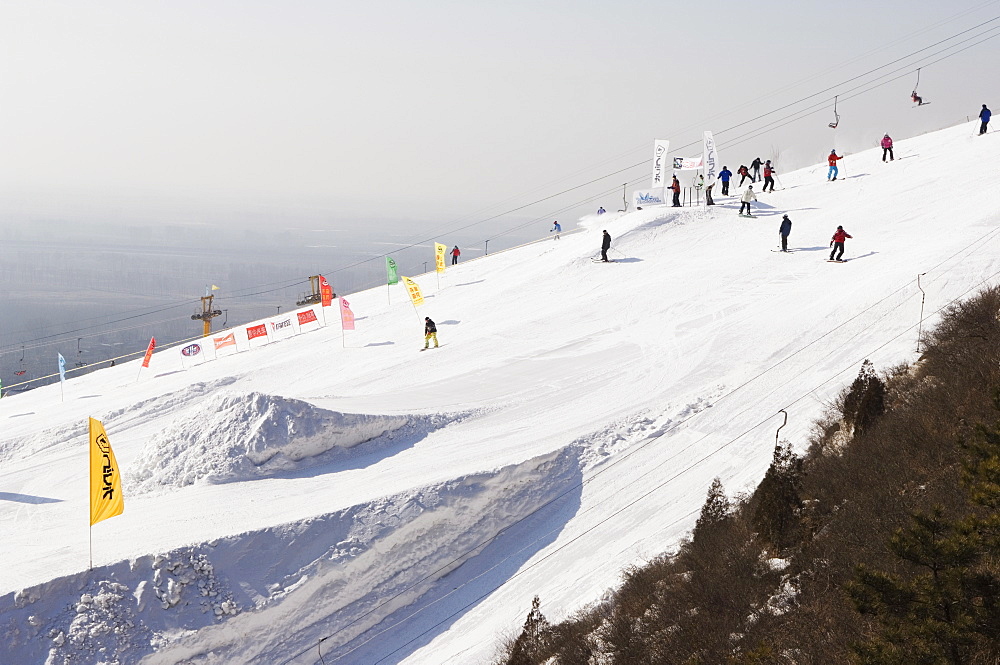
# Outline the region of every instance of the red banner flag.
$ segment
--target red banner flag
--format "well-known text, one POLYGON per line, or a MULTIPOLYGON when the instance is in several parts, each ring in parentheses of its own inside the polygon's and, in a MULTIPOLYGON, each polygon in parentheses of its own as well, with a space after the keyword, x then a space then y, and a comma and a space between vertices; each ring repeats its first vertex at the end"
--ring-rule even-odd
POLYGON ((155 349, 156 342, 155 337, 151 337, 151 340, 146 351, 143 362, 141 367, 148 368, 150 363, 151 357, 155 349))
POLYGON ((341 303, 341 308, 342 330, 355 330, 354 319, 354 315, 347 300, 341 297, 340 299, 341 303))
POLYGON ((260 325, 247 328, 248 340, 251 340, 257 337, 263 336, 267 336, 266 324, 260 324, 260 325))
POLYGON ((232 345, 236 345, 235 337, 235 333, 231 333, 221 338, 213 338, 214 345, 216 350, 232 345))
POLYGON ((299 312, 297 315, 299 325, 304 325, 311 322, 315 322, 318 320, 314 310, 310 309, 303 312, 299 312))
POLYGON ((332 288, 326 279, 321 275, 319 275, 321 302, 321 306, 326 307, 330 306, 332 304, 333 294, 332 288))

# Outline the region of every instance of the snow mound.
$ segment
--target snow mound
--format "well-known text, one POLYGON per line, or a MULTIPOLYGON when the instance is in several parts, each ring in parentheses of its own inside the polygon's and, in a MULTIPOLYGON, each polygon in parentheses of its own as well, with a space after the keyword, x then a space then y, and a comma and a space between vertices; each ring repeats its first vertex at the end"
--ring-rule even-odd
POLYGON ((19 656, 18 662, 56 665, 214 663, 279 663, 298 652, 311 651, 323 637, 327 654, 346 662, 375 662, 368 652, 349 653, 377 635, 382 622, 397 623, 422 606, 458 607, 474 601, 483 589, 515 573, 527 558, 551 542, 551 538, 579 508, 582 481, 577 448, 571 447, 488 472, 469 475, 299 521, 94 568, 0 597, 0 621, 7 649, 19 656), (443 589, 435 585, 445 576, 452 581, 443 589), (451 589, 476 580, 458 593, 451 589))
MULTIPOLYGON (((248 394, 224 393, 211 398, 191 415, 166 429, 148 442, 132 465, 124 480, 131 494, 140 494, 167 487, 182 487, 200 481, 218 483, 260 478, 301 467, 302 460, 325 461, 346 453, 360 444, 391 434, 417 420, 403 416, 348 414, 322 409, 304 401, 253 392, 248 394)), ((438 423, 431 422, 424 425, 425 430, 435 428, 438 423)))

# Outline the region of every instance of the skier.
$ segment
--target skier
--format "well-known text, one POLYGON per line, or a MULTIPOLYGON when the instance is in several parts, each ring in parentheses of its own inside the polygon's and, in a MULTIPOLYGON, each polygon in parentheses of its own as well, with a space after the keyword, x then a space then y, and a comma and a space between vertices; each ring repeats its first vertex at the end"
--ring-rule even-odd
POLYGON ((922 98, 917 93, 915 89, 911 94, 911 99, 913 103, 919 106, 923 104, 922 98))
POLYGON ((729 171, 727 166, 723 166, 722 170, 719 174, 719 178, 722 183, 722 193, 725 197, 729 195, 729 182, 733 175, 731 171, 729 171))
POLYGON ((456 245, 451 252, 452 258, 452 265, 456 265, 458 261, 458 257, 459 257, 461 253, 458 247, 456 245))
POLYGON ((606 229, 603 232, 601 255, 603 262, 609 262, 609 259, 607 257, 607 252, 611 245, 611 237, 606 229))
POLYGON ((758 157, 752 161, 751 166, 753 170, 753 178, 752 182, 756 182, 760 180, 761 159, 758 157))
POLYGON ((670 188, 673 192, 673 200, 672 207, 681 207, 680 198, 680 194, 681 188, 678 179, 674 174, 670 188))
POLYGON ((712 194, 712 190, 715 184, 715 181, 710 182, 712 183, 705 187, 706 201, 706 205, 710 206, 715 205, 713 199, 712 194))
POLYGON ((747 217, 752 217, 750 207, 750 202, 757 200, 752 188, 750 184, 741 198, 741 206, 739 215, 744 216, 743 211, 745 206, 747 217))
POLYGON ((848 238, 852 238, 852 236, 844 231, 843 227, 838 225, 837 229, 831 240, 830 245, 832 249, 829 261, 841 261, 844 251, 844 241, 848 238), (833 257, 837 254, 836 259, 833 257))
POLYGON ((834 148, 828 157, 829 170, 828 173, 828 181, 835 181, 839 172, 837 161, 843 158, 843 156, 838 156, 834 148))
POLYGON ((768 185, 770 185, 770 190, 773 194, 774 188, 774 180, 772 176, 775 171, 769 159, 764 165, 764 183, 763 192, 767 192, 768 185))
POLYGON ((425 317, 425 345, 424 350, 428 349, 430 341, 434 340, 434 348, 438 348, 437 331, 435 323, 429 317, 425 317))
POLYGON ((787 214, 783 215, 781 224, 779 228, 780 243, 782 252, 787 252, 787 240, 791 230, 792 223, 787 214))
POLYGON ((893 148, 893 142, 891 138, 888 134, 885 134, 880 144, 883 150, 882 162, 886 162, 886 155, 888 154, 890 161, 894 161, 893 148))
POLYGON ((606 212, 604 208, 600 206, 597 212, 598 215, 603 214, 606 212))
POLYGON ((752 183, 754 182, 752 177, 750 176, 749 171, 745 165, 741 165, 738 169, 737 174, 741 176, 741 180, 738 186, 741 188, 745 179, 750 178, 752 183))
POLYGON ((550 230, 550 233, 555 232, 555 240, 559 239, 561 232, 561 225, 555 220, 553 229, 550 230))
POLYGON ((987 127, 991 117, 991 111, 988 109, 986 104, 983 104, 979 117, 982 123, 979 134, 980 135, 987 133, 987 127))

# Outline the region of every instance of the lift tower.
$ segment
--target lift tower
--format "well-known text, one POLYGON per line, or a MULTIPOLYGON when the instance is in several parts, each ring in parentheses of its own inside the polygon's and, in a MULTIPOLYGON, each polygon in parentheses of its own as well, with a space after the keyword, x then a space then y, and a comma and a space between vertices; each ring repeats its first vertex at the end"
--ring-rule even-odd
POLYGON ((202 312, 191 315, 192 320, 203 320, 203 336, 206 337, 211 334, 211 320, 215 317, 222 315, 222 310, 212 308, 214 296, 206 287, 206 295, 201 297, 202 307, 202 312))

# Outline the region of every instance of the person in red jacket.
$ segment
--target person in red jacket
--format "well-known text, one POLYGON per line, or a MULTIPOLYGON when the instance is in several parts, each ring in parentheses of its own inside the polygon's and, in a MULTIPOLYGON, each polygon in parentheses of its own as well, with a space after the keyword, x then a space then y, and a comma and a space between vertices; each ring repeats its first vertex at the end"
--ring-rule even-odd
POLYGON ((744 180, 748 178, 751 179, 751 183, 755 182, 750 174, 748 169, 745 165, 741 165, 738 169, 737 174, 741 176, 740 182, 738 186, 742 187, 744 180))
POLYGON ((894 161, 893 150, 893 142, 889 135, 885 134, 880 144, 883 150, 883 154, 882 161, 885 162, 887 153, 890 161, 894 161))
POLYGON ((767 160, 764 165, 763 169, 764 175, 764 183, 763 192, 768 192, 768 186, 770 186, 770 191, 774 192, 774 183, 773 174, 775 170, 770 160, 767 160))
POLYGON ((681 189, 679 182, 676 176, 673 176, 672 182, 670 188, 673 192, 673 201, 672 203, 673 207, 681 207, 680 199, 680 195, 681 189))
POLYGON ((843 226, 838 226, 836 231, 831 240, 830 245, 833 248, 830 256, 830 261, 841 261, 844 251, 844 243, 846 238, 852 238, 852 236, 844 231, 843 226), (836 258, 833 256, 839 252, 836 258))
POLYGON ((461 253, 458 247, 456 245, 451 252, 452 258, 452 265, 456 265, 458 261, 458 257, 459 257, 461 253))
POLYGON ((836 162, 844 157, 838 156, 835 150, 832 150, 828 157, 829 170, 828 173, 828 181, 832 180, 836 180, 839 170, 836 162))

